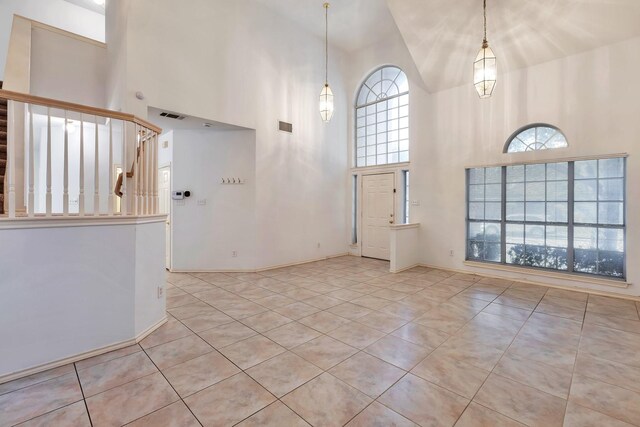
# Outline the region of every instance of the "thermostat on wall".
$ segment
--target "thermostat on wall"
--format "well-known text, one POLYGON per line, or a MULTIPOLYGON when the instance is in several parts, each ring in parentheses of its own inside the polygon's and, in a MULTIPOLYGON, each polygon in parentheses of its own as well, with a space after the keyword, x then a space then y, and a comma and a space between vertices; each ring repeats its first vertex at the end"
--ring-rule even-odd
POLYGON ((172 194, 172 199, 175 200, 182 200, 186 197, 189 197, 190 195, 190 191, 173 191, 172 194))

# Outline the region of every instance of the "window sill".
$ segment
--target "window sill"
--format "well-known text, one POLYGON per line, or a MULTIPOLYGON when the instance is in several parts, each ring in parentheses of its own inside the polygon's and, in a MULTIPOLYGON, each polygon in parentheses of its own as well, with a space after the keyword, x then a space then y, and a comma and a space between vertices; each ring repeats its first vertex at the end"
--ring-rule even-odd
POLYGON ((474 261, 464 261, 464 265, 477 268, 510 272, 515 273, 519 273, 524 275, 541 277, 571 281, 625 289, 631 285, 624 280, 611 279, 596 277, 591 277, 580 274, 566 273, 540 270, 531 268, 516 266, 511 266, 499 264, 493 264, 474 261))
POLYGON ((394 224, 390 225, 390 229, 393 230, 398 230, 407 229, 418 228, 420 227, 420 223, 406 223, 402 224, 394 224))

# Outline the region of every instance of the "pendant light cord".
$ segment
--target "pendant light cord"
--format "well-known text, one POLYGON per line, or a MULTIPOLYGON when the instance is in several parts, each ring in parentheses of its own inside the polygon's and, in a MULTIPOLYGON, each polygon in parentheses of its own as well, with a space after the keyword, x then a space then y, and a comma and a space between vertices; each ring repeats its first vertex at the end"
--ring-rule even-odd
POLYGON ((486 0, 483 0, 483 8, 484 28, 484 32, 483 43, 483 47, 487 47, 488 46, 487 37, 487 23, 486 4, 486 0))
POLYGON ((329 85, 328 84, 328 13, 329 3, 324 3, 323 7, 325 8, 325 86, 329 85))

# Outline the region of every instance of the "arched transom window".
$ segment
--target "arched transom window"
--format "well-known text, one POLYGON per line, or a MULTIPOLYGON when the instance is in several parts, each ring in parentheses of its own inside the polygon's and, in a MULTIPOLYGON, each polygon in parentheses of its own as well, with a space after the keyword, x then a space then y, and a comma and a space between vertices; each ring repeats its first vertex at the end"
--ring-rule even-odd
POLYGON ((355 161, 356 167, 382 165, 409 161, 409 93, 407 77, 400 68, 393 66, 385 66, 371 73, 362 85, 358 93, 356 103, 356 130, 355 161))
POLYGON ((562 132, 554 126, 546 124, 533 124, 520 129, 511 136, 507 141, 504 152, 509 153, 531 151, 568 147, 567 139, 562 132))

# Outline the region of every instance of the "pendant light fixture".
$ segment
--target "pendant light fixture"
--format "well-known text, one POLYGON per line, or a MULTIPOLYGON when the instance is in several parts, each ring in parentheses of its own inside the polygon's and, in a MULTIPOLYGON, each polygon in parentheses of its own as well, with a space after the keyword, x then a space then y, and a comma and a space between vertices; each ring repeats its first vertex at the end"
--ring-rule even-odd
POLYGON ((497 61, 495 55, 489 46, 487 39, 487 35, 486 0, 483 0, 484 32, 484 36, 482 46, 474 62, 474 84, 480 98, 487 98, 491 96, 496 84, 497 76, 497 61))
POLYGON ((329 3, 324 3, 323 6, 325 9, 325 83, 320 95, 319 104, 319 109, 321 117, 324 122, 329 122, 333 116, 334 110, 333 94, 328 83, 328 13, 329 3))

